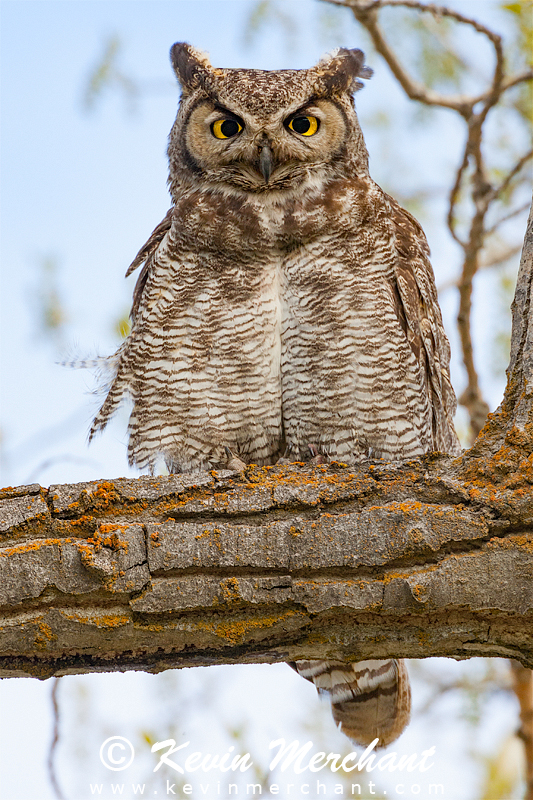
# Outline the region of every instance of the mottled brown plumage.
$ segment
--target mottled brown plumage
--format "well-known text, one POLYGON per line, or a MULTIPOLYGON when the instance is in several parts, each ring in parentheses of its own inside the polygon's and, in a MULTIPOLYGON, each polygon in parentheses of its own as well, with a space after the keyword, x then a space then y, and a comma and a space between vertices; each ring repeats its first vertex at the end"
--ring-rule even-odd
POLYGON ((409 721, 411 696, 409 678, 404 660, 389 659, 385 660, 370 660, 349 664, 340 662, 316 660, 296 662, 290 665, 303 677, 315 684, 319 693, 328 695, 331 701, 333 718, 343 733, 356 743, 366 746, 379 739, 378 747, 382 747, 397 739, 409 721))
MULTIPOLYGON (((129 462, 153 471, 161 458, 171 471, 207 469, 227 462, 229 452, 236 463, 272 464, 286 451, 294 460, 331 458, 351 464, 367 457, 400 460, 435 450, 459 452, 452 419, 456 403, 449 376, 449 348, 442 323, 426 239, 418 222, 373 182, 368 173, 368 156, 351 96, 370 74, 361 51, 342 49, 310 69, 273 72, 212 68, 206 56, 183 43, 172 47, 171 60, 183 90, 179 110, 169 141, 171 209, 133 261, 127 273, 143 266, 134 293, 131 334, 109 362, 113 375, 108 394, 93 424, 91 435, 102 429, 123 399, 130 398, 129 462)), ((403 661, 387 660, 350 665, 323 661, 299 662, 294 667, 332 697, 334 717, 348 735, 365 744, 376 735, 384 745, 400 733, 409 716, 409 685, 403 661)))

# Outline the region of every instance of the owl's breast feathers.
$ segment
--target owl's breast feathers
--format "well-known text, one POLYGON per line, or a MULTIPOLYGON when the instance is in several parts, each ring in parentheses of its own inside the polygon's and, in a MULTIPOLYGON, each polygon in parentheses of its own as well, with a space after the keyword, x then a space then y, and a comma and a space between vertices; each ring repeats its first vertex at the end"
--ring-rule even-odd
POLYGON ((265 464, 276 458, 287 439, 303 457, 312 441, 332 457, 348 462, 372 454, 386 458, 411 457, 433 449, 457 453, 458 445, 451 421, 455 405, 448 372, 449 350, 438 305, 426 240, 418 223, 368 177, 333 180, 319 191, 311 188, 299 197, 285 200, 196 190, 184 192, 134 259, 127 273, 143 265, 133 297, 131 333, 119 352, 116 375, 90 435, 103 428, 125 395, 134 400, 130 423, 130 461, 153 469, 157 456, 163 455, 172 469, 208 467, 217 462, 225 445, 237 450, 249 460, 265 464))

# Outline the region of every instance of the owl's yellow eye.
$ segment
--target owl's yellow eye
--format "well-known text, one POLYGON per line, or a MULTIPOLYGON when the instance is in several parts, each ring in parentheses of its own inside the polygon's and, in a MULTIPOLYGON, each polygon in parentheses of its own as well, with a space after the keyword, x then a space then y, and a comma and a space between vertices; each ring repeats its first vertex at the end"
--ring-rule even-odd
POLYGON ((297 133, 306 136, 312 136, 318 131, 320 122, 317 118, 311 115, 299 115, 292 118, 288 123, 288 128, 297 133))
POLYGON ((218 139, 228 139, 238 134, 244 128, 237 121, 232 119, 222 118, 212 123, 211 130, 214 136, 218 139))

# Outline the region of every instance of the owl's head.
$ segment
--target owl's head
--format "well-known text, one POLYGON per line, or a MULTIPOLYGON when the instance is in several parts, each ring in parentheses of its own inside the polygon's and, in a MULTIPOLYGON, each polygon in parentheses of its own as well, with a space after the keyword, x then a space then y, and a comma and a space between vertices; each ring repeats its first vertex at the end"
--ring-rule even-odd
POLYGON ((184 43, 175 43, 171 50, 171 62, 182 89, 180 107, 169 141, 170 179, 172 194, 179 192, 180 185, 201 180, 203 184, 233 192, 271 193, 299 189, 305 184, 317 185, 329 177, 367 174, 367 153, 353 104, 353 93, 363 86, 359 78, 369 78, 373 71, 364 66, 364 54, 360 50, 339 49, 310 69, 273 71, 213 68, 205 54, 184 43))

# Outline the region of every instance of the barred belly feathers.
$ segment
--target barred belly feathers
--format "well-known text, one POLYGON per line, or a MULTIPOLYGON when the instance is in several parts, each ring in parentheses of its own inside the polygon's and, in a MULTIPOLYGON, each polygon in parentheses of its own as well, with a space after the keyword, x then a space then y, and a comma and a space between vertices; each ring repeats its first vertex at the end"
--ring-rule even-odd
MULTIPOLYGON (((452 421, 456 403, 449 375, 449 347, 443 327, 426 240, 419 223, 369 178, 367 153, 352 97, 371 73, 360 50, 340 49, 311 69, 275 71, 212 68, 206 55, 180 42, 171 48, 171 61, 183 93, 169 142, 171 209, 133 261, 128 273, 142 267, 134 293, 131 333, 109 363, 111 374, 107 395, 92 425, 91 436, 102 430, 124 399, 131 402, 128 455, 130 463, 153 472, 161 460, 171 472, 203 470, 226 465, 229 455, 246 463, 273 464, 281 457, 294 461, 323 459, 353 464, 370 457, 398 461, 436 450, 457 454, 459 447, 452 421)), ((378 736, 382 747, 395 739, 409 721, 410 684, 404 662, 392 659, 356 663, 300 661, 293 668, 331 697, 334 720, 353 741, 366 745, 378 736)))

